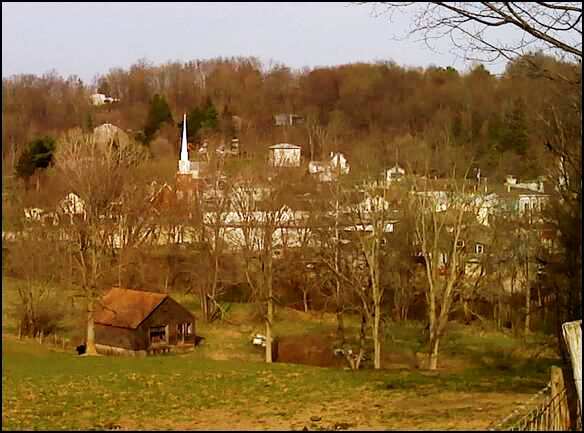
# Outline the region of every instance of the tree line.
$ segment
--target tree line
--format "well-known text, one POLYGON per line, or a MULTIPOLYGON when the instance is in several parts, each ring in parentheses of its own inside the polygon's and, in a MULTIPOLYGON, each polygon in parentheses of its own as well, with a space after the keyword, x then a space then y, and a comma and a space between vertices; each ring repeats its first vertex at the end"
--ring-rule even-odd
POLYGON ((579 124, 578 101, 566 91, 580 81, 581 71, 579 65, 535 52, 509 61, 503 74, 496 77, 479 64, 464 73, 450 67, 405 68, 390 61, 352 64, 296 71, 279 64, 266 66, 254 58, 223 58, 157 65, 141 60, 126 70, 117 67, 86 85, 76 77, 62 78, 56 74, 16 76, 3 79, 3 166, 12 169, 31 141, 46 135, 55 136, 70 128, 79 126, 88 130, 102 123, 111 123, 131 132, 147 145, 157 137, 164 137, 168 143, 161 154, 176 156, 178 147, 176 143, 183 111, 189 114, 189 140, 200 141, 194 128, 219 133, 225 141, 237 135, 250 152, 261 152, 266 145, 285 140, 302 144, 313 159, 321 159, 334 149, 346 152, 358 164, 371 163, 367 155, 374 154, 380 167, 395 162, 395 156, 419 171, 423 170, 421 152, 432 156, 432 168, 443 176, 461 156, 472 155, 485 176, 499 180, 511 172, 520 177, 536 177, 550 162, 545 153, 545 123, 560 113, 565 127, 574 128, 579 124), (304 128, 275 127, 273 115, 292 112, 304 118, 304 128), (89 104, 89 93, 100 90, 121 100, 95 108, 89 104), (550 80, 541 70, 563 76, 567 80, 550 80), (232 116, 237 116, 241 121, 236 131, 232 116))

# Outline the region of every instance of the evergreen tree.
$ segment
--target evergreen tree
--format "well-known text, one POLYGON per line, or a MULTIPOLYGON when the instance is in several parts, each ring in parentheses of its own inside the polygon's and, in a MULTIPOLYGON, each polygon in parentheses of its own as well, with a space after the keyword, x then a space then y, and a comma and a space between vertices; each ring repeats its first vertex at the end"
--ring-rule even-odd
POLYGON ((147 120, 144 129, 144 137, 145 143, 149 143, 162 124, 162 123, 167 122, 172 123, 173 121, 172 114, 166 99, 162 96, 155 94, 150 104, 147 120))
POLYGON ((502 134, 501 139, 502 148, 506 150, 512 150, 521 155, 525 155, 528 148, 528 136, 527 121, 525 111, 525 104, 522 99, 516 99, 508 112, 505 114, 502 134))
POLYGON ((51 137, 45 136, 31 141, 20 157, 16 165, 16 175, 28 183, 29 179, 33 176, 38 169, 46 169, 53 161, 53 156, 55 149, 55 140, 51 137))
POLYGON ((206 104, 203 110, 203 119, 201 123, 201 128, 205 128, 211 130, 216 130, 218 126, 218 115, 217 111, 212 103, 210 99, 207 99, 206 104))
MULTIPOLYGON (((202 108, 197 107, 191 110, 187 115, 187 138, 189 141, 193 141, 197 140, 202 129, 206 129, 216 131, 219 127, 219 121, 218 114, 210 99, 207 99, 204 107, 202 108)), ((183 123, 181 120, 177 125, 182 132, 183 123)))

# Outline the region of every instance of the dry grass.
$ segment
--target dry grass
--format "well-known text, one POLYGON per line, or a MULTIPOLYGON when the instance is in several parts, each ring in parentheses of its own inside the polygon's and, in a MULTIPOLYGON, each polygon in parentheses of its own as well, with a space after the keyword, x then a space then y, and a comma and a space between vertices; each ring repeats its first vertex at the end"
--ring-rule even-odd
MULTIPOLYGON (((72 350, 61 352, 31 341, 19 341, 9 334, 3 335, 2 429, 78 430, 83 429, 165 430, 316 430, 458 429, 483 430, 512 411, 515 406, 539 390, 549 379, 549 365, 560 362, 544 339, 535 335, 524 341, 496 332, 479 334, 474 328, 452 324, 443 346, 438 371, 430 373, 418 369, 421 325, 413 323, 388 324, 388 338, 384 344, 383 371, 369 369, 353 372, 340 369, 276 363, 271 365, 263 363, 263 351, 249 343, 253 332, 263 332, 262 322, 252 322, 252 306, 233 304, 229 314, 229 323, 197 323, 197 334, 206 338, 192 353, 144 358, 101 357, 85 358, 76 356, 72 350)), ((279 309, 276 335, 328 335, 335 330, 334 316, 279 309)), ((358 322, 348 318, 348 333, 356 333, 358 322)))

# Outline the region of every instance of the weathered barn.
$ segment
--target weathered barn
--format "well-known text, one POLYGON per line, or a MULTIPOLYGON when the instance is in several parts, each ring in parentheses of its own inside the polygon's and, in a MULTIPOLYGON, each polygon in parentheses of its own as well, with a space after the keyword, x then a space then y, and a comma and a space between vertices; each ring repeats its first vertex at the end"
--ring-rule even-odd
POLYGON ((101 300, 96 307, 95 318, 95 338, 97 350, 101 353, 131 354, 132 355, 191 348, 195 346, 195 318, 193 314, 166 294, 118 288, 112 288, 101 300))

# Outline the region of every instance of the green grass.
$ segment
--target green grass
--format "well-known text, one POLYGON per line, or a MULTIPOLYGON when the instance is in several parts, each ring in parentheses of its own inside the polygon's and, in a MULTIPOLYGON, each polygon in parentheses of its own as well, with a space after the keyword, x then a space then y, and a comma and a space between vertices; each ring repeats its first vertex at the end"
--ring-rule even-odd
MULTIPOLYGON (((471 393, 496 392, 535 392, 546 382, 548 365, 540 371, 517 369, 502 372, 495 369, 472 368, 459 372, 428 375, 422 371, 389 370, 381 371, 366 370, 357 372, 287 364, 266 364, 259 362, 219 361, 208 359, 200 352, 188 354, 141 358, 107 357, 85 358, 70 353, 56 352, 33 342, 4 338, 3 343, 3 429, 65 429, 102 428, 131 419, 138 423, 147 414, 161 413, 174 422, 186 422, 196 416, 200 410, 228 409, 236 414, 253 408, 265 410, 268 416, 288 417, 305 407, 317 406, 324 401, 342 401, 353 395, 378 395, 407 392, 422 399, 446 391, 471 393)), ((146 418, 141 428, 149 428, 146 418)))
MULTIPOLYGON (((277 363, 269 365, 262 362, 263 352, 250 344, 250 334, 264 330, 261 320, 253 320, 253 305, 232 303, 228 315, 230 323, 197 321, 197 334, 205 337, 203 344, 190 353, 141 358, 117 357, 80 357, 70 348, 65 352, 28 340, 19 341, 10 333, 10 327, 3 327, 3 369, 2 373, 3 429, 57 429, 104 429, 116 425, 137 429, 203 429, 219 422, 225 428, 274 429, 335 428, 336 422, 363 428, 486 428, 489 423, 511 412, 513 402, 523 400, 543 387, 549 379, 549 367, 560 362, 552 350, 534 355, 534 351, 551 344, 545 337, 535 334, 526 339, 518 339, 509 334, 451 323, 443 341, 438 372, 432 373, 401 365, 400 357, 423 350, 422 324, 414 322, 387 323, 383 351, 388 357, 384 370, 367 369, 354 372, 338 369, 277 363), (309 421, 313 414, 323 417, 321 422, 309 421)), ((334 315, 310 314, 279 308, 275 327, 276 335, 329 334, 335 331, 334 315)), ((3 278, 3 314, 8 301, 13 300, 16 281, 3 278)), ((194 296, 175 297, 200 316, 194 296)), ((359 321, 354 317, 347 317, 347 334, 357 335, 359 321)))

